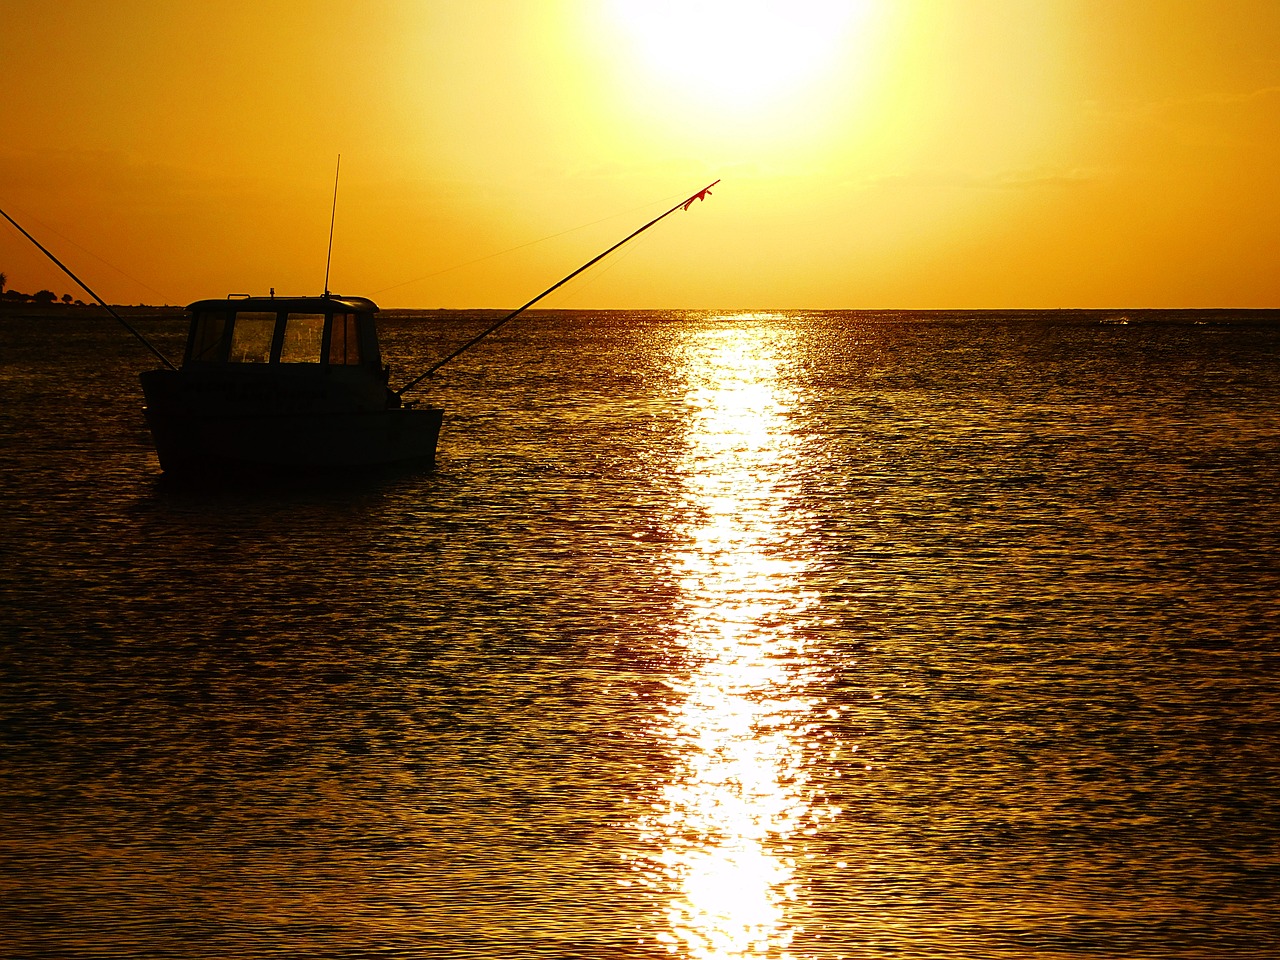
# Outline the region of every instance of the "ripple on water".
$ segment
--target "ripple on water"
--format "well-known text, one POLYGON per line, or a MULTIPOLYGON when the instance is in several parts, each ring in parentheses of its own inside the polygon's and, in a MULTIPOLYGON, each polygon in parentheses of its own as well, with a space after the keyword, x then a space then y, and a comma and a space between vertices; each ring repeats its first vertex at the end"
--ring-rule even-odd
MULTIPOLYGON (((655 956, 1264 957, 1277 951, 1276 635, 1280 545, 1277 326, 1269 319, 1194 327, 1186 317, 1136 314, 1122 327, 1083 313, 1017 317, 859 314, 543 314, 497 337, 432 388, 448 412, 436 471, 271 491, 190 491, 159 484, 138 409, 135 348, 104 324, 72 323, 58 336, 7 320, 0 328, 0 421, 5 775, 1 891, 14 956, 655 956)), ((386 356, 398 370, 416 355, 437 356, 466 332, 436 316, 388 323, 386 356)), ((181 331, 155 326, 172 353, 181 331)))

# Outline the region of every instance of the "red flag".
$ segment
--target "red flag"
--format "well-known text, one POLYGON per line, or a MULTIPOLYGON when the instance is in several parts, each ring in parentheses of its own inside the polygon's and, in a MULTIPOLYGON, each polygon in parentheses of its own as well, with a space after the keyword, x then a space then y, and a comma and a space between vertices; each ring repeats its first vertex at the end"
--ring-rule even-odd
POLYGON ((695 200, 705 200, 710 194, 710 186, 687 200, 683 205, 683 210, 687 211, 695 200))

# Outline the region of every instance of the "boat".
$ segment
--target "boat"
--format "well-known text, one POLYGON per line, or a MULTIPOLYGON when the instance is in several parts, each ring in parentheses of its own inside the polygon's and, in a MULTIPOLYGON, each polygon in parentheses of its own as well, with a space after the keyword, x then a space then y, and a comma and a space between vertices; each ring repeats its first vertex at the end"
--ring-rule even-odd
POLYGON ((355 469, 406 464, 433 465, 444 410, 405 401, 389 387, 389 369, 382 362, 375 320, 378 306, 368 298, 327 295, 306 297, 244 296, 196 301, 188 306, 190 324, 181 367, 149 370, 140 374, 147 419, 162 470, 167 474, 190 475, 230 471, 238 472, 355 469))
POLYGON ((390 369, 382 364, 375 319, 379 308, 372 300, 329 293, 327 264, 323 295, 289 297, 236 295, 193 302, 187 308, 190 322, 183 360, 178 367, 4 210, 0 214, 120 323, 164 365, 140 374, 147 419, 162 470, 167 474, 196 478, 227 473, 306 472, 433 464, 444 410, 402 399, 404 394, 560 287, 665 218, 708 197, 718 180, 652 219, 515 310, 502 317, 396 390, 390 387, 390 369))

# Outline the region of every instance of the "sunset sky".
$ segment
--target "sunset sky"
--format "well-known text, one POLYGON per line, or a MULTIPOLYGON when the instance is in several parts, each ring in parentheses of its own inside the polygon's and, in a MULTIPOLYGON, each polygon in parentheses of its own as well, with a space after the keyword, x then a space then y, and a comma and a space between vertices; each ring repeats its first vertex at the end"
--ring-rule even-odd
MULTIPOLYGON (((654 215, 720 177, 711 199, 675 215, 544 303, 563 308, 843 308, 1280 307, 1280 3, 1275 0, 854 0, 820 3, 569 0, 256 0, 187 4, 159 0, 7 1, 2 18, 0 205, 113 303, 176 303, 233 292, 303 294, 322 291, 336 157, 342 155, 330 288, 394 307, 508 307, 520 304, 654 215)), ((0 228, 0 266, 13 289, 81 293, 5 222, 0 228)))

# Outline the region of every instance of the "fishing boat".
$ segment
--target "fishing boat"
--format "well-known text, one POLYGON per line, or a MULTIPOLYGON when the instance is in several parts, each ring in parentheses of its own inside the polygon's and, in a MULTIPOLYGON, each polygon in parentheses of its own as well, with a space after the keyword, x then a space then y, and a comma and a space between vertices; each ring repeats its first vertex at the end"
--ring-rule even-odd
POLYGON ((190 324, 181 367, 150 370, 139 375, 146 402, 145 413, 162 469, 168 474, 341 469, 433 463, 443 416, 442 409, 405 402, 389 385, 389 367, 383 366, 375 321, 378 306, 366 298, 326 295, 309 297, 246 297, 201 300, 189 305, 190 324))
POLYGON ((146 402, 145 414, 163 471, 190 478, 224 473, 303 472, 433 464, 443 417, 442 409, 402 399, 404 394, 536 303, 666 217, 708 197, 718 179, 623 238, 515 310, 502 317, 396 390, 390 387, 390 369, 383 365, 375 322, 378 306, 369 299, 330 294, 326 263, 324 295, 306 297, 242 296, 197 301, 189 305, 190 323, 182 365, 174 364, 53 254, 1 209, 0 214, 120 323, 164 365, 139 375, 146 402))

